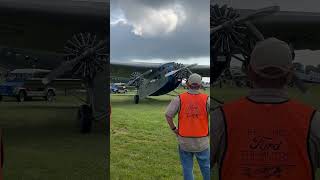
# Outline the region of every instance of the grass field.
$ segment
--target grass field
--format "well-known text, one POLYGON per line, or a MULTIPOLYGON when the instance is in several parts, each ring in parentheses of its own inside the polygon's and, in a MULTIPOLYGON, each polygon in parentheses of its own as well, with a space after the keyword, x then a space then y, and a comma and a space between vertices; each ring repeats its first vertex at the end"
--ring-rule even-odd
POLYGON ((13 180, 96 180, 106 179, 106 173, 105 169, 106 165, 106 137, 104 131, 105 124, 97 123, 94 128, 93 133, 86 135, 80 134, 76 126, 76 118, 79 101, 72 97, 58 96, 56 102, 50 103, 43 101, 35 100, 30 102, 18 103, 13 99, 5 99, 5 102, 0 102, 0 125, 3 129, 3 133, 5 153, 4 179, 13 180))
MULTIPOLYGON (((111 180, 118 180, 132 179, 139 180, 149 180, 153 179, 158 180, 162 179, 167 180, 173 180, 182 179, 182 172, 177 149, 177 141, 175 136, 170 130, 164 117, 166 107, 170 102, 173 97, 167 95, 158 97, 154 97, 142 100, 138 105, 134 104, 132 96, 124 95, 112 95, 111 98, 112 111, 111 124, 111 180)), ((196 165, 196 172, 195 170, 196 179, 200 179, 200 175, 198 165, 196 165)))
MULTIPOLYGON (((154 97, 143 100, 137 105, 133 103, 133 97, 128 95, 111 95, 112 110, 111 133, 111 180, 133 179, 142 180, 156 179, 154 180, 166 179, 175 180, 182 179, 182 172, 177 149, 177 142, 175 137, 169 128, 164 117, 164 113, 167 105, 173 97, 167 95, 158 97, 154 97)), ((235 99, 241 96, 246 95, 247 89, 227 87, 222 89, 214 88, 211 95, 221 100, 227 101, 235 99)), ((290 96, 296 99, 299 99, 320 109, 320 87, 311 87, 310 94, 304 95, 294 89, 290 89, 290 96)), ((200 171, 197 164, 195 164, 195 179, 201 179, 200 171)), ((217 179, 217 174, 215 169, 213 176, 217 179)))

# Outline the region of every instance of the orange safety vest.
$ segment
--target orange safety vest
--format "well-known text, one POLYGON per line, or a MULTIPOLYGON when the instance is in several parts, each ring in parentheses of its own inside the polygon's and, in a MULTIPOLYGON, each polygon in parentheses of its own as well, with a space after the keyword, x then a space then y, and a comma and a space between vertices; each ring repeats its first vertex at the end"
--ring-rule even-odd
POLYGON ((220 180, 314 180, 314 174, 308 149, 308 139, 310 124, 315 110, 311 107, 292 100, 280 103, 265 103, 255 102, 247 98, 239 99, 241 100, 226 104, 221 108, 224 113, 226 128, 226 146, 220 166, 220 180))
POLYGON ((203 137, 208 136, 209 131, 208 120, 207 103, 208 95, 204 94, 191 94, 187 92, 179 95, 180 99, 180 108, 178 118, 178 132, 180 136, 185 137, 203 137))

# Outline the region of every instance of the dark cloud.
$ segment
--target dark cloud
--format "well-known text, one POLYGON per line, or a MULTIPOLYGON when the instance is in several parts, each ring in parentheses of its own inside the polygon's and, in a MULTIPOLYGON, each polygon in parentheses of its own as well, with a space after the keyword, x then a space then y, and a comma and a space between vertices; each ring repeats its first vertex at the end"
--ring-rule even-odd
MULTIPOLYGON (((140 0, 131 1, 125 0, 119 0, 117 1, 111 1, 111 13, 116 8, 121 8, 124 13, 127 17, 129 23, 120 23, 111 26, 111 60, 119 60, 126 61, 134 59, 148 60, 149 59, 166 59, 171 60, 177 58, 189 58, 208 57, 209 62, 209 0, 196 1, 194 0, 181 0, 177 1, 171 0, 158 1, 140 0), (182 20, 181 19, 173 30, 166 34, 160 30, 154 29, 148 30, 158 32, 153 35, 147 36, 139 36, 133 33, 133 27, 130 21, 136 22, 140 23, 143 18, 149 14, 143 14, 145 9, 153 9, 157 10, 162 9, 171 9, 169 8, 177 5, 183 9, 182 20)), ((164 28, 157 22, 150 22, 155 24, 155 28, 164 28)), ((173 17, 171 21, 175 22, 175 17, 173 17)))

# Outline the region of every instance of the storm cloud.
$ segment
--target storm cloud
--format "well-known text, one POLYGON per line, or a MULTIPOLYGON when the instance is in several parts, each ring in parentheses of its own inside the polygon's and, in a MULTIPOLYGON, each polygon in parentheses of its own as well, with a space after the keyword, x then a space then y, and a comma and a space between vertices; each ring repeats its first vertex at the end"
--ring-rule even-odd
POLYGON ((111 23, 110 27, 111 53, 111 61, 116 61, 151 60, 171 61, 179 59, 186 59, 187 62, 200 60, 209 64, 209 8, 210 0, 197 1, 193 0, 163 0, 159 1, 141 0, 111 0, 111 23))

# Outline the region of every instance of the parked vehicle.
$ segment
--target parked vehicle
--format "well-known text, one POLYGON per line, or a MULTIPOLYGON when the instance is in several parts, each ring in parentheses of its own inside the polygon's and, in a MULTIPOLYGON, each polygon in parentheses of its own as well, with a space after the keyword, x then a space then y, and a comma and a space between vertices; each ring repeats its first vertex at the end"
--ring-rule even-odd
POLYGON ((49 101, 53 101, 54 98, 56 94, 56 92, 55 88, 48 86, 43 85, 41 81, 41 77, 42 78, 50 72, 50 70, 38 69, 17 69, 12 71, 11 71, 8 75, 4 83, 0 84, 0 100, 2 100, 4 96, 12 97, 16 97, 17 101, 22 102, 28 99, 30 99, 34 97, 42 97, 46 100, 49 101))
POLYGON ((127 88, 126 87, 121 85, 111 84, 110 87, 110 92, 113 93, 123 93, 123 94, 128 92, 127 88))

